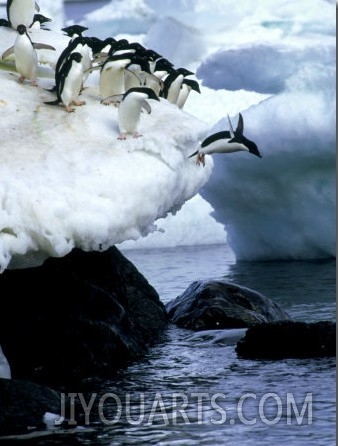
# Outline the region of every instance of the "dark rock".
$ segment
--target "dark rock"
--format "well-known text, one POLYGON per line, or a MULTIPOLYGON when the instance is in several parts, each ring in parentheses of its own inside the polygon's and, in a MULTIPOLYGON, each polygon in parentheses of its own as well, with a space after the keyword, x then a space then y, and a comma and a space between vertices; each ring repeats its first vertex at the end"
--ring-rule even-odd
POLYGON ((57 414, 61 414, 61 395, 57 392, 45 386, 43 386, 27 381, 18 380, 0 379, 0 435, 5 435, 13 432, 18 433, 25 433, 29 432, 33 429, 42 429, 46 427, 43 421, 43 417, 46 412, 57 414))
POLYGON ((41 267, 18 270, 7 270, 0 277, 1 308, 0 313, 0 343, 10 365, 13 378, 27 379, 54 387, 92 376, 110 376, 120 366, 144 353, 150 343, 157 339, 160 331, 167 324, 167 317, 164 305, 160 301, 157 293, 137 270, 114 246, 105 252, 86 252, 76 249, 63 258, 50 258, 41 267))
POLYGON ((278 320, 289 319, 287 313, 276 303, 259 293, 247 288, 220 280, 198 281, 192 283, 184 293, 166 305, 169 317, 172 322, 180 327, 195 330, 235 328, 243 328, 248 327, 258 322, 264 322, 278 320))
POLYGON ((258 324, 248 329, 245 336, 237 344, 236 350, 239 357, 250 359, 271 359, 294 358, 309 358, 316 357, 335 356, 336 352, 336 323, 328 321, 322 321, 314 323, 309 323, 294 321, 282 321, 268 323, 258 324))

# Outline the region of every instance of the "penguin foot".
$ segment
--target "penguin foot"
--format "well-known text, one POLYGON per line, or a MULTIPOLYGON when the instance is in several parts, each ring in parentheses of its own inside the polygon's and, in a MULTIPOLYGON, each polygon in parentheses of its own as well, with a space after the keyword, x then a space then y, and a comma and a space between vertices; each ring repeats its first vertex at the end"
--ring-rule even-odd
POLYGON ((73 101, 72 103, 77 106, 81 106, 86 104, 87 103, 83 100, 81 101, 73 101))
POLYGON ((139 132, 135 132, 133 135, 133 138, 138 138, 143 136, 144 135, 137 133, 139 132))
POLYGON ((65 107, 67 112, 70 113, 71 113, 75 112, 75 108, 68 106, 65 107))
POLYGON ((198 165, 202 164, 204 168, 205 166, 205 155, 203 153, 199 153, 197 156, 196 163, 198 165))
POLYGON ((18 79, 18 83, 23 83, 25 80, 25 76, 20 76, 18 79))
POLYGON ((105 100, 101 100, 100 103, 104 105, 109 105, 113 102, 112 101, 108 99, 103 99, 105 100))
POLYGON ((117 138, 120 140, 126 140, 126 133, 121 133, 119 137, 117 138))

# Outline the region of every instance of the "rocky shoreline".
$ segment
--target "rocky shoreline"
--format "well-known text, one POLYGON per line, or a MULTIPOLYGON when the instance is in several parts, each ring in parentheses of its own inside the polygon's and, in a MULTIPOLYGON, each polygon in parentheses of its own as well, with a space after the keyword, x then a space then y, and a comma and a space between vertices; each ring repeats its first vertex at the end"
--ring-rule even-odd
POLYGON ((226 281, 201 281, 192 283, 184 293, 164 306, 155 290, 130 261, 123 256, 117 248, 113 247, 103 252, 86 252, 76 249, 63 258, 50 258, 40 267, 16 270, 6 270, 0 277, 0 288, 4 306, 0 313, 0 344, 10 366, 12 379, 3 371, 0 381, 0 435, 16 432, 24 432, 29 427, 39 428, 45 425, 43 419, 45 413, 57 413, 61 403, 61 393, 80 388, 86 380, 93 378, 105 379, 113 376, 115 372, 132 361, 143 356, 154 343, 159 342, 169 324, 195 331, 249 327, 244 336, 237 344, 236 350, 239 358, 276 360, 291 357, 303 358, 335 356, 335 323, 325 321, 314 324, 292 321, 282 307, 256 291, 226 281))

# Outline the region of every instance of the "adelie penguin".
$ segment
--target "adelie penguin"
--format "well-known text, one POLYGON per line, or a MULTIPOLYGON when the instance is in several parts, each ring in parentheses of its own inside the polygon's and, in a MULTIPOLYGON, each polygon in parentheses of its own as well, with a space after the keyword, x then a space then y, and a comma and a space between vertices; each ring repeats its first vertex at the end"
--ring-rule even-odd
POLYGON ((25 25, 21 24, 17 27, 17 36, 13 47, 10 48, 3 53, 2 59, 4 59, 14 52, 14 55, 16 68, 20 76, 18 80, 19 83, 23 83, 25 79, 29 79, 34 86, 37 86, 38 59, 36 49, 41 49, 56 50, 52 46, 40 43, 33 43, 27 33, 27 29, 25 25))
POLYGON ((83 69, 81 61, 83 56, 78 52, 73 52, 61 67, 60 71, 55 74, 57 99, 54 101, 44 102, 45 104, 52 105, 56 105, 62 102, 65 106, 67 112, 69 113, 75 111, 72 105, 80 106, 85 104, 85 101, 80 101, 78 98, 82 87, 83 73, 83 69))
POLYGON ((168 75, 164 80, 164 87, 161 93, 161 97, 167 99, 170 103, 177 104, 177 102, 179 95, 182 83, 186 76, 193 75, 194 73, 184 68, 179 68, 177 69, 171 69, 168 75))
POLYGON ((184 78, 181 87, 177 101, 177 105, 181 110, 184 106, 186 102, 191 91, 192 90, 197 91, 195 92, 201 93, 200 90, 198 82, 192 79, 188 79, 184 78))
POLYGON ((244 130, 244 121, 240 112, 239 114, 239 118, 236 130, 234 132, 229 116, 228 116, 230 131, 221 131, 213 134, 206 138, 201 144, 200 148, 195 152, 189 156, 189 158, 197 155, 196 163, 199 164, 205 165, 205 154, 222 153, 231 153, 239 151, 246 151, 261 158, 262 157, 255 143, 246 138, 243 134, 244 130))
POLYGON ((35 0, 7 0, 6 11, 7 9, 7 17, 13 29, 17 29, 18 25, 24 25, 28 28, 32 24, 35 12, 39 12, 40 9, 35 0))
POLYGON ((51 19, 41 14, 34 14, 33 20, 30 26, 31 29, 39 29, 50 30, 47 28, 45 28, 44 24, 52 21, 51 19))
POLYGON ((135 138, 142 136, 139 132, 140 118, 142 109, 146 111, 149 115, 151 112, 151 108, 146 99, 150 99, 160 101, 152 89, 145 87, 135 87, 130 89, 123 95, 114 96, 116 100, 121 100, 118 111, 118 122, 120 133, 118 139, 122 140, 126 139, 127 134, 131 134, 135 138))

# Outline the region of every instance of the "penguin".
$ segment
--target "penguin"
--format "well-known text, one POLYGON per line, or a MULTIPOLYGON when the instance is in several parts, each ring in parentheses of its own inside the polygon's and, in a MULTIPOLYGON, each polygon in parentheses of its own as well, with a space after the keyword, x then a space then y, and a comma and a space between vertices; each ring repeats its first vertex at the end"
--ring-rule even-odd
POLYGON ((181 87, 177 101, 177 104, 178 108, 182 109, 183 108, 188 97, 192 89, 193 90, 197 92, 201 94, 198 82, 192 79, 188 79, 184 78, 181 87))
POLYGON ((143 108, 149 115, 151 112, 151 108, 146 99, 152 99, 158 101, 160 100, 150 88, 144 87, 136 87, 128 90, 123 96, 118 111, 118 122, 120 133, 118 140, 126 140, 127 134, 132 134, 135 139, 143 135, 139 134, 140 115, 143 108))
POLYGON ((102 104, 107 105, 112 104, 112 96, 120 95, 125 93, 125 89, 124 70, 135 60, 133 54, 128 52, 120 54, 109 56, 102 66, 94 67, 92 71, 95 69, 100 69, 99 91, 102 104))
POLYGON ((36 49, 43 49, 56 50, 52 46, 40 43, 33 43, 28 35, 26 25, 20 24, 17 28, 17 35, 14 46, 5 51, 2 56, 2 60, 14 52, 15 62, 16 68, 20 76, 18 80, 19 83, 23 83, 25 79, 29 79, 34 86, 37 86, 38 59, 36 49))
POLYGON ((164 80, 164 88, 160 96, 165 98, 171 103, 176 104, 178 99, 181 87, 183 81, 186 76, 193 75, 194 73, 184 68, 180 68, 176 70, 175 69, 171 69, 168 75, 164 80))
POLYGON ((74 38, 78 36, 82 36, 82 33, 87 30, 88 30, 88 28, 81 25, 78 25, 77 24, 66 27, 60 29, 65 32, 69 37, 74 38))
POLYGON ((57 99, 54 101, 44 102, 45 104, 52 105, 57 105, 62 101, 68 113, 74 112, 76 110, 71 105, 81 106, 85 104, 85 101, 79 101, 78 98, 82 87, 83 73, 83 69, 81 61, 83 56, 78 52, 72 52, 55 76, 56 82, 57 99))
POLYGON ((83 85, 86 80, 89 74, 89 70, 92 66, 92 58, 93 56, 92 51, 88 43, 90 40, 90 38, 83 37, 82 33, 89 29, 81 25, 76 24, 60 29, 65 32, 67 36, 71 37, 72 41, 77 41, 78 45, 71 50, 75 52, 79 52, 82 56, 83 76, 83 85))
POLYGON ((34 29, 40 29, 49 30, 49 29, 44 27, 44 24, 53 20, 49 18, 44 16, 41 14, 34 14, 33 20, 29 28, 34 29))
POLYGON ((215 153, 230 153, 240 151, 246 151, 261 158, 263 158, 259 151, 256 144, 252 141, 248 140, 243 134, 244 128, 244 121, 240 112, 237 127, 235 131, 233 129, 229 116, 228 116, 230 131, 221 131, 213 134, 208 137, 201 143, 201 147, 195 152, 188 157, 190 158, 197 155, 197 159, 196 164, 205 166, 205 155, 215 153))
POLYGON ((40 9, 35 0, 7 0, 6 8, 7 14, 7 18, 10 23, 13 29, 17 29, 18 26, 22 24, 28 27, 32 24, 35 11, 39 12, 40 9))

